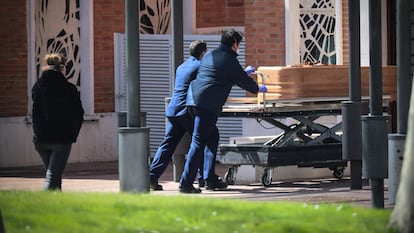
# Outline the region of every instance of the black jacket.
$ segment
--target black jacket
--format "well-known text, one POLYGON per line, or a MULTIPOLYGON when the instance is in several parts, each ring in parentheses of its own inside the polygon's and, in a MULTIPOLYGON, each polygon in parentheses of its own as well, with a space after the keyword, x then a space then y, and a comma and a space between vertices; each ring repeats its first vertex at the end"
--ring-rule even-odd
POLYGON ((32 110, 33 128, 34 136, 33 141, 37 143, 71 143, 76 142, 83 120, 84 111, 81 102, 79 93, 75 85, 67 81, 62 73, 54 70, 48 70, 43 72, 38 80, 34 85, 32 89, 32 94, 33 106, 32 110))

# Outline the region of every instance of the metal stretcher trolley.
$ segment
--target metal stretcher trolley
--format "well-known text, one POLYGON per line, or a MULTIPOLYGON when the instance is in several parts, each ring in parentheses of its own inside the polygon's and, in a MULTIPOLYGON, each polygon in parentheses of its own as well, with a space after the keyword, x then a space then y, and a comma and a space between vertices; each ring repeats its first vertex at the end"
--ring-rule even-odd
MULTIPOLYGON (((342 101, 348 101, 349 67, 342 65, 326 65, 312 66, 301 65, 297 66, 261 66, 256 73, 258 84, 265 84, 268 91, 259 94, 255 97, 233 98, 233 102, 229 99, 223 109, 222 117, 243 117, 254 118, 260 121, 265 121, 280 129, 282 133, 263 143, 237 144, 220 145, 219 161, 229 167, 224 177, 228 184, 235 184, 237 169, 240 165, 264 166, 264 171, 261 181, 264 186, 269 186, 272 181, 273 168, 280 166, 295 165, 302 167, 327 168, 331 170, 334 177, 342 179, 347 162, 342 159, 342 122, 329 125, 321 123, 320 118, 324 116, 336 116, 341 115, 342 101), (294 123, 286 124, 287 120, 282 119, 288 119, 294 123)), ((396 66, 383 66, 383 94, 388 97, 384 104, 384 112, 387 112, 388 101, 394 101, 396 94, 396 66)), ((368 96, 369 92, 369 67, 361 67, 361 96, 368 96)), ((369 98, 362 97, 362 101, 367 105, 369 98)))
POLYGON ((275 100, 270 104, 259 105, 255 104, 249 106, 245 104, 239 105, 229 105, 225 106, 222 113, 222 117, 243 117, 254 118, 265 121, 273 125, 282 130, 282 133, 264 143, 234 144, 221 144, 219 148, 221 152, 218 160, 223 164, 228 165, 228 170, 224 177, 228 184, 234 184, 236 180, 236 176, 237 170, 240 165, 247 165, 260 166, 264 167, 264 172, 261 179, 262 184, 267 187, 271 185, 273 169, 280 166, 296 165, 300 167, 329 168, 332 172, 333 176, 337 178, 342 178, 347 162, 342 159, 341 122, 332 126, 328 126, 314 122, 323 116, 341 115, 341 102, 344 98, 304 98, 302 99, 285 99, 275 100), (291 118, 296 123, 289 125, 281 122, 281 119, 291 118))

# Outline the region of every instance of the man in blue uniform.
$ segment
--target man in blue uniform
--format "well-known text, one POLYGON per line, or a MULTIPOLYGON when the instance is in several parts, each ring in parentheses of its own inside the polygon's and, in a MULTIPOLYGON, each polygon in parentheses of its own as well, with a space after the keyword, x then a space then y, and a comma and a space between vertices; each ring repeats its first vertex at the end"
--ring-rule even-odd
MULTIPOLYGON (((166 116, 168 120, 167 124, 166 133, 164 139, 159 146, 150 167, 150 188, 154 190, 162 190, 162 186, 158 182, 159 178, 165 170, 178 144, 186 132, 192 133, 193 129, 193 120, 189 115, 185 106, 187 91, 191 81, 196 77, 197 72, 201 59, 207 50, 207 45, 204 41, 196 40, 191 43, 189 48, 190 56, 186 61, 179 66, 176 71, 176 75, 174 91, 170 102, 166 111, 166 116)), ((207 148, 207 153, 210 153, 207 148)))
POLYGON ((222 107, 226 101, 234 84, 252 93, 258 93, 259 89, 257 84, 242 68, 237 59, 237 51, 243 36, 240 32, 231 29, 226 31, 222 34, 220 46, 216 49, 207 53, 202 60, 196 78, 191 83, 188 89, 186 103, 189 113, 194 119, 194 128, 191 143, 183 173, 180 182, 180 192, 187 193, 199 193, 202 191, 193 186, 193 182, 196 176, 197 170, 201 165, 203 160, 203 151, 207 142, 215 142, 215 145, 211 147, 213 153, 204 154, 204 172, 203 176, 207 183, 207 189, 213 190, 226 188, 227 184, 220 180, 214 171, 215 160, 218 144, 219 134, 216 124, 218 116, 222 112, 222 107))

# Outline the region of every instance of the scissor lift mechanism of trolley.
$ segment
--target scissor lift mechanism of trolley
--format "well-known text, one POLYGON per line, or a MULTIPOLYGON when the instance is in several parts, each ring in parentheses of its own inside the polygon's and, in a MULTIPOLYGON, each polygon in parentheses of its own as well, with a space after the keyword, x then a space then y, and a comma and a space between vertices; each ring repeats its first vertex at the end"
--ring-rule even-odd
MULTIPOLYGON (((228 184, 235 184, 236 180, 237 169, 241 165, 247 165, 260 166, 264 168, 264 172, 261 179, 262 185, 266 187, 270 186, 272 182, 272 175, 275 167, 293 165, 301 167, 327 168, 331 170, 334 177, 339 179, 343 177, 347 162, 342 159, 342 139, 341 135, 342 125, 342 121, 332 126, 328 126, 315 122, 323 116, 336 116, 341 115, 341 102, 348 99, 341 97, 334 97, 282 99, 266 101, 266 93, 261 93, 263 100, 263 104, 241 104, 225 105, 222 113, 222 117, 241 117, 254 118, 258 120, 265 121, 282 130, 282 133, 264 143, 234 144, 223 144, 219 146, 221 153, 219 160, 222 164, 227 165, 228 169, 224 177, 228 184), (287 125, 280 120, 290 118, 297 122, 291 125, 287 125)), ((264 79, 264 75, 258 72, 259 78, 264 79)))
POLYGON ((300 167, 314 167, 321 168, 328 167, 336 178, 342 178, 344 169, 347 165, 347 162, 342 160, 342 147, 340 131, 342 122, 330 127, 314 122, 322 116, 336 115, 340 115, 341 111, 340 103, 314 104, 309 105, 310 109, 303 109, 304 105, 294 106, 288 102, 279 101, 275 107, 268 107, 260 109, 245 111, 245 109, 230 108, 224 109, 222 116, 231 117, 246 117, 260 119, 269 123, 282 130, 284 132, 264 143, 234 144, 225 144, 220 145, 221 154, 219 158, 222 164, 228 165, 228 170, 225 175, 225 179, 228 184, 235 184, 237 169, 240 165, 247 165, 260 166, 264 167, 264 171, 261 181, 264 186, 270 186, 272 181, 272 174, 275 167, 292 165, 296 165, 300 167), (290 125, 283 124, 279 119, 291 118, 297 121, 297 123, 290 125))

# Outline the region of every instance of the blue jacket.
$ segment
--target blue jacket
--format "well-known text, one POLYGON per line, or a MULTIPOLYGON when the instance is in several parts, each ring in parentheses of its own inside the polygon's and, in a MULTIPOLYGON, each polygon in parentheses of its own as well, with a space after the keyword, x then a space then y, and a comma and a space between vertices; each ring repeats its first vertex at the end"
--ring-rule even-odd
POLYGON ((168 107, 166 111, 166 116, 171 117, 184 115, 186 111, 185 106, 187 91, 191 81, 196 77, 197 71, 200 64, 199 60, 193 56, 190 56, 187 60, 177 67, 176 74, 175 85, 173 93, 168 107))
POLYGON ((256 82, 249 76, 248 76, 239 63, 237 59, 237 54, 230 48, 222 44, 218 48, 205 54, 201 62, 196 79, 191 82, 187 95, 186 104, 188 106, 196 106, 208 110, 217 115, 221 113, 223 105, 224 105, 229 95, 233 85, 236 85, 243 89, 252 93, 258 93, 259 88, 256 82))

